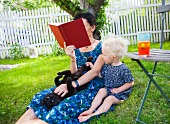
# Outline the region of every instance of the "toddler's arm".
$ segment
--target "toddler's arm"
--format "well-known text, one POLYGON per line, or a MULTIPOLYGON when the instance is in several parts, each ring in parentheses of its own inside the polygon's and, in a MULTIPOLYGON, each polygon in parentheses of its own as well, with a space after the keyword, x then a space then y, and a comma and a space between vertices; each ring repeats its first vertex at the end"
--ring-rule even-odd
POLYGON ((110 91, 113 93, 119 93, 124 91, 128 89, 134 85, 134 81, 126 83, 125 84, 117 88, 114 88, 110 91))

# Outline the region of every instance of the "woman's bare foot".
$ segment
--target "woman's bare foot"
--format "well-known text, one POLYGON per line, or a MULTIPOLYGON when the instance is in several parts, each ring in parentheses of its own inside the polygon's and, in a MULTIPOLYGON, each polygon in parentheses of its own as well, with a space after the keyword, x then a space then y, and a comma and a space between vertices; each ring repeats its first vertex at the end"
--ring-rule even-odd
POLYGON ((91 116, 92 115, 88 115, 84 116, 79 116, 78 118, 79 122, 84 122, 90 118, 91 116))

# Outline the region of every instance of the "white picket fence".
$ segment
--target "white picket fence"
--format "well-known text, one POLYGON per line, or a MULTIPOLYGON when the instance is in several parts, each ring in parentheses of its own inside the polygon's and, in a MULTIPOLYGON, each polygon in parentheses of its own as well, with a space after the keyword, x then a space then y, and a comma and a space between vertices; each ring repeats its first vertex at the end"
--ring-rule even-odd
POLYGON ((1 58, 5 58, 10 56, 9 51, 9 50, 13 44, 17 43, 21 44, 24 49, 24 55, 27 56, 29 55, 29 52, 27 48, 30 46, 34 46, 37 48, 38 54, 48 54, 52 53, 52 46, 54 45, 55 39, 50 29, 49 28, 48 23, 57 21, 61 23, 66 22, 71 20, 71 19, 70 15, 65 12, 61 11, 59 8, 55 7, 51 8, 44 8, 36 10, 20 11, 12 11, 4 12, 0 14, 0 25, 1 29, 0 34, 0 43, 1 41, 0 48, 0 54, 1 58))
MULTIPOLYGON (((70 15, 56 7, 50 8, 44 8, 36 10, 16 11, 6 11, 0 13, 0 59, 2 59, 10 57, 9 50, 13 44, 17 43, 21 45, 24 49, 24 55, 27 56, 29 55, 28 46, 35 46, 38 51, 38 54, 51 54, 53 45, 56 41, 50 29, 49 28, 48 23, 53 22, 61 23, 70 21, 72 18, 70 15)), ((110 24, 107 24, 105 29, 102 33, 102 38, 103 40, 112 34, 122 36, 130 40, 130 44, 136 44, 137 40, 137 32, 145 31, 149 31, 152 33, 152 37, 151 42, 160 42, 161 22, 161 14, 156 13, 157 7, 161 5, 161 0, 153 0, 153 3, 149 0, 144 4, 144 0, 137 0, 139 1, 133 0, 122 0, 122 3, 110 2, 109 6, 106 10, 107 18, 107 22, 110 24)), ((165 26, 164 31, 165 39, 170 38, 170 22, 170 13, 165 13, 165 26)), ((170 0, 165 3, 168 4, 170 3, 170 0)))
MULTIPOLYGON (((116 2, 112 2, 111 5, 112 7, 107 8, 106 10, 108 22, 112 22, 112 24, 110 27, 108 24, 104 34, 106 34, 109 32, 113 33, 112 32, 116 35, 118 35, 126 38, 129 39, 131 45, 132 44, 136 44, 137 42, 137 32, 140 32, 147 31, 152 33, 151 41, 154 42, 159 42, 161 37, 161 21, 162 17, 160 13, 159 15, 157 12, 157 7, 161 5, 162 5, 162 0, 145 0, 146 3, 144 5, 144 0, 130 0, 132 1, 123 0, 121 4, 119 5, 118 6, 116 2)), ((164 35, 165 39, 170 39, 170 12, 166 12, 168 13, 165 13, 164 30, 164 35)), ((166 0, 166 4, 170 4, 170 0, 166 0)))

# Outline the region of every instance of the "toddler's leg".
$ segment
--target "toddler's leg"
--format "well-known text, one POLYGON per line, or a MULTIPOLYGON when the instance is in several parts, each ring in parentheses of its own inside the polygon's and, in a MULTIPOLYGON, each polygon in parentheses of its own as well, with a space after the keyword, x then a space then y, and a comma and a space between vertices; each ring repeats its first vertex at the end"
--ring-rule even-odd
POLYGON ((101 88, 98 92, 97 94, 93 100, 90 108, 82 113, 80 114, 78 118, 80 122, 81 122, 85 121, 91 117, 91 115, 96 108, 101 104, 104 97, 106 97, 107 93, 106 89, 105 88, 101 88))
POLYGON ((117 104, 121 102, 121 101, 116 98, 117 97, 112 96, 108 96, 108 98, 107 96, 103 103, 98 109, 95 113, 91 114, 86 114, 85 116, 85 114, 82 116, 81 116, 78 118, 80 122, 83 122, 87 120, 93 116, 98 115, 102 113, 107 112, 110 108, 112 104, 117 104))
POLYGON ((117 104, 121 102, 121 101, 116 98, 117 97, 111 96, 107 96, 109 97, 106 97, 103 103, 98 109, 94 114, 93 112, 93 117, 95 115, 99 115, 100 114, 108 111, 113 104, 117 104))

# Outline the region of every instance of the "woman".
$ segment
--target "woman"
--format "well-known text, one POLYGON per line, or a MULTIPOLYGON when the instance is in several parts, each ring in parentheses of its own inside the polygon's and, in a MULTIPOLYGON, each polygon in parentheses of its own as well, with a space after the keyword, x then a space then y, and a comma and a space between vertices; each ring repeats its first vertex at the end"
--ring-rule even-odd
MULTIPOLYGON (((78 118, 79 114, 86 110, 90 107, 91 103, 97 92, 102 86, 103 88, 103 79, 96 77, 88 83, 88 88, 80 92, 75 95, 68 98, 64 100, 59 104, 48 111, 45 107, 40 105, 41 100, 44 98, 45 94, 46 94, 54 90, 56 87, 51 88, 47 90, 45 90, 35 95, 30 103, 27 108, 28 109, 23 115, 17 122, 16 124, 25 124, 29 123, 34 124, 32 123, 47 124, 47 123, 54 124, 62 124, 60 123, 69 124, 75 124, 79 123, 78 118)), ((95 25, 96 21, 94 16, 92 14, 88 13, 80 13, 75 16, 74 20, 76 19, 83 18, 83 21, 88 35, 91 43, 91 45, 89 46, 78 49, 75 49, 74 46, 68 46, 65 50, 66 54, 69 55, 71 63, 70 68, 71 72, 74 73, 81 65, 86 63, 86 59, 90 56, 94 57, 93 58, 93 64, 101 53, 101 41, 94 39, 93 34, 95 31, 95 25)), ((68 92, 64 90, 62 92, 62 88, 67 88, 65 87, 58 87, 56 92, 57 92, 63 96, 68 92)))

